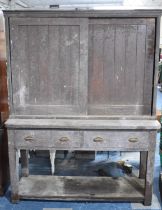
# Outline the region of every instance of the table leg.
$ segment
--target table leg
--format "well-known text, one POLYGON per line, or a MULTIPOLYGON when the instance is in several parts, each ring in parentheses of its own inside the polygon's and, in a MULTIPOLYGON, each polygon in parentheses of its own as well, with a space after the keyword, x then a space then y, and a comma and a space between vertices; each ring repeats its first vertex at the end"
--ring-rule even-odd
POLYGON ((149 136, 151 144, 150 142, 150 149, 147 153, 147 164, 146 171, 145 188, 145 194, 144 205, 147 206, 151 205, 152 200, 153 182, 154 163, 155 153, 156 137, 156 132, 152 132, 154 131, 150 132, 149 136))
POLYGON ((26 177, 29 176, 29 166, 28 153, 29 153, 28 150, 20 150, 21 158, 21 162, 22 176, 26 177))
POLYGON ((19 200, 18 184, 19 180, 19 163, 18 152, 15 148, 14 143, 14 132, 9 130, 8 131, 8 142, 9 158, 10 175, 11 191, 11 200, 13 203, 17 203, 19 200))
POLYGON ((147 152, 145 151, 141 151, 140 154, 140 163, 139 174, 139 178, 145 179, 146 174, 146 170, 147 156, 147 152))
POLYGON ((55 169, 55 160, 56 150, 50 150, 50 155, 51 167, 51 171, 52 175, 54 175, 55 169))

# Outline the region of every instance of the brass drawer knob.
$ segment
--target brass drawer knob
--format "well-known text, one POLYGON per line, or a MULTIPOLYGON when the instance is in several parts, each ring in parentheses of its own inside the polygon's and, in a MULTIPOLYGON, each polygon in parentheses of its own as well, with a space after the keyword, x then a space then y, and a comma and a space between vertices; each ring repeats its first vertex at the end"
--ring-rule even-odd
POLYGON ((129 142, 134 143, 138 142, 138 138, 134 137, 132 137, 128 139, 129 142))
POLYGON ((103 142, 103 138, 99 137, 97 137, 92 140, 95 142, 103 142))
POLYGON ((70 140, 68 137, 62 137, 58 140, 61 142, 66 142, 70 140))
POLYGON ((28 136, 24 138, 24 140, 30 142, 34 140, 35 139, 31 136, 28 136))

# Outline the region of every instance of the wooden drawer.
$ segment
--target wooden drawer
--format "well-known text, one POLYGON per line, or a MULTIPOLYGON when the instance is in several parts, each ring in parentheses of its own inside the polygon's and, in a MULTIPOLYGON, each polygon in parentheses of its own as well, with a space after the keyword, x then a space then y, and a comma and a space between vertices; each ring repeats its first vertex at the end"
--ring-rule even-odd
POLYGON ((84 134, 84 148, 92 148, 96 150, 102 150, 100 149, 106 150, 106 148, 111 148, 115 150, 115 151, 123 149, 124 152, 124 150, 133 149, 147 149, 149 146, 149 132, 144 132, 146 131, 141 132, 129 131, 85 131, 84 134))
POLYGON ((34 148, 38 148, 45 149, 50 147, 61 148, 73 148, 80 147, 82 138, 81 136, 82 136, 80 132, 78 131, 74 131, 46 130, 17 130, 12 132, 16 133, 15 134, 15 143, 16 147, 34 148))
POLYGON ((52 134, 52 139, 54 139, 54 144, 55 148, 64 148, 66 151, 66 147, 68 149, 72 148, 70 149, 81 147, 81 142, 83 142, 83 136, 81 131, 55 131, 51 132, 52 134))

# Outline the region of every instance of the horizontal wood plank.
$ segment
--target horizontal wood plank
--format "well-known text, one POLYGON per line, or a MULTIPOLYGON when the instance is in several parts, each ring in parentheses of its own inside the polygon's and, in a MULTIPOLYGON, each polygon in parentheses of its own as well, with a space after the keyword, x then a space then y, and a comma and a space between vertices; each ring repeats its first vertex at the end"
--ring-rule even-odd
POLYGON ((5 124, 9 128, 46 128, 51 129, 49 128, 58 129, 56 128, 63 129, 103 129, 101 130, 108 129, 116 129, 121 130, 125 129, 148 130, 155 130, 160 129, 160 124, 158 121, 154 120, 79 120, 59 119, 8 119, 5 124))
POLYGON ((114 8, 111 9, 110 6, 108 11, 108 9, 102 10, 80 10, 82 11, 76 10, 62 10, 60 9, 55 11, 50 9, 50 10, 33 10, 13 11, 9 10, 4 11, 4 15, 10 17, 36 17, 34 16, 41 17, 76 17, 101 17, 125 17, 157 17, 161 15, 162 13, 162 9, 145 8, 141 9, 126 9, 122 8, 114 10, 114 8))
POLYGON ((114 179, 111 177, 74 177, 66 176, 68 177, 56 176, 30 176, 21 178, 19 185, 19 192, 20 198, 28 198, 33 199, 37 198, 42 199, 53 199, 76 200, 122 200, 129 201, 127 200, 138 201, 142 201, 144 198, 144 180, 133 177, 134 178, 128 177, 121 177, 114 179))

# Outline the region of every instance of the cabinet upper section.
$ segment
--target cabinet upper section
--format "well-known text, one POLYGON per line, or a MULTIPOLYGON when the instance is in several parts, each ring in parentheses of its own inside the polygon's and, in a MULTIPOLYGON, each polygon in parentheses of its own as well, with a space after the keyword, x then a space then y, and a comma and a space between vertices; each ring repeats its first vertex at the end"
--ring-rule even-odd
POLYGON ((36 16, 28 17, 7 16, 6 21, 8 41, 8 63, 10 64, 8 69, 10 105, 11 114, 20 115, 120 115, 152 115, 154 93, 153 89, 154 85, 155 59, 156 33, 157 22, 155 17, 146 18, 134 17, 129 18, 107 17, 39 17, 39 12, 36 16))

